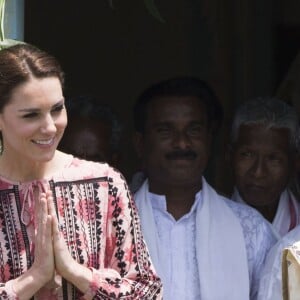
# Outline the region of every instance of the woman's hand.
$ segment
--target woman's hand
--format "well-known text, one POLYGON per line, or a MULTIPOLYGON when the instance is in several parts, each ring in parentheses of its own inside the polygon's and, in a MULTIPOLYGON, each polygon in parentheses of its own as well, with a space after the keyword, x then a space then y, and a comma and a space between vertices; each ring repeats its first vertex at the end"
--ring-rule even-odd
POLYGON ((37 216, 36 223, 37 221, 36 228, 35 244, 34 255, 34 262, 31 269, 35 271, 39 274, 37 280, 45 281, 45 283, 53 279, 55 268, 54 259, 54 255, 52 237, 52 218, 48 211, 48 203, 47 199, 48 199, 52 193, 49 192, 45 193, 41 193, 40 198, 37 204, 36 214, 37 216))
POLYGON ((13 280, 12 284, 14 292, 18 295, 18 299, 22 300, 25 299, 30 299, 40 288, 44 286, 53 279, 55 268, 52 235, 52 216, 48 215, 47 199, 50 194, 41 193, 39 201, 38 199, 35 212, 36 218, 35 220, 36 224, 35 246, 34 253, 34 262, 31 268, 19 277, 13 280))
POLYGON ((72 257, 70 253, 63 237, 60 231, 57 216, 55 210, 53 199, 50 195, 47 199, 48 211, 52 218, 52 227, 53 249, 55 262, 55 266, 56 272, 74 285, 80 290, 85 293, 88 289, 92 280, 92 271, 88 268, 80 264, 72 257))
POLYGON ((77 264, 77 263, 72 257, 70 253, 62 235, 60 231, 59 225, 52 196, 50 194, 47 198, 48 213, 51 217, 52 222, 51 226, 52 232, 53 245, 53 249, 55 261, 55 268, 58 274, 59 274, 63 277, 65 277, 72 265, 77 264))
POLYGON ((56 272, 58 272, 64 278, 64 274, 70 266, 71 264, 75 263, 75 262, 70 253, 62 235, 60 231, 60 230, 53 200, 53 196, 49 196, 47 199, 47 203, 49 215, 51 215, 51 219, 52 221, 51 226, 53 242, 53 249, 55 260, 55 266, 56 272))

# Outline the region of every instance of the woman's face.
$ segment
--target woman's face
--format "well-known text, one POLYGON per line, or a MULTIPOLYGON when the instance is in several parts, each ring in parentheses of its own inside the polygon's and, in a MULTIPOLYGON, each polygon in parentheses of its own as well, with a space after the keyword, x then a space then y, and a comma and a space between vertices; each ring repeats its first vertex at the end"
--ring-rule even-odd
POLYGON ((58 78, 54 77, 39 79, 34 78, 27 82, 17 87, 13 92, 8 103, 4 108, 0 116, 0 129, 2 133, 4 150, 2 156, 14 161, 46 162, 53 158, 55 151, 67 124, 67 118, 61 84, 58 78))

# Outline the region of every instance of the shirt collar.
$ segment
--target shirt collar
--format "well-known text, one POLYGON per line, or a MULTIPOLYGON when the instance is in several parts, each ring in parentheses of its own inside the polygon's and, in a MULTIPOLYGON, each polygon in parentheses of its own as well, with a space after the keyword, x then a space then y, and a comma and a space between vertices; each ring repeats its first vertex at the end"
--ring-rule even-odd
MULTIPOLYGON (((151 202, 151 204, 152 208, 163 212, 167 212, 167 206, 166 199, 165 195, 161 195, 153 193, 148 191, 148 196, 151 202)), ((184 215, 187 217, 191 214, 195 212, 198 205, 201 205, 202 201, 202 190, 201 190, 197 192, 195 196, 195 200, 188 214, 184 215)))

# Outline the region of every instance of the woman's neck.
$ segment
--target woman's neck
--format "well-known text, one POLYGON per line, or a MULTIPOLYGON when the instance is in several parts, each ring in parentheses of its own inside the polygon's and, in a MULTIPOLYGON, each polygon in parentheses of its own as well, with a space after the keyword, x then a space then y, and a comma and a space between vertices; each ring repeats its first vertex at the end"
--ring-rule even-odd
POLYGON ((0 175, 5 178, 11 181, 20 182, 25 182, 34 180, 43 179, 48 177, 56 171, 60 161, 61 157, 61 153, 55 153, 54 157, 50 161, 42 162, 17 161, 12 159, 7 155, 3 154, 0 158, 0 175))

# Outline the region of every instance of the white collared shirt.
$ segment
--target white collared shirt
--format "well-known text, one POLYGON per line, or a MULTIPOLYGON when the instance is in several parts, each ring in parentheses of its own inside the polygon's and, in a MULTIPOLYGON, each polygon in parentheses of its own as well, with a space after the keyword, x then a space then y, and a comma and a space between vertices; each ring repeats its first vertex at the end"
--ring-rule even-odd
POLYGON ((167 280, 164 286, 164 299, 181 300, 185 299, 194 300, 200 300, 200 295, 199 278, 196 255, 196 247, 195 243, 196 239, 196 211, 197 205, 201 205, 202 199, 200 191, 196 196, 196 200, 191 208, 190 212, 181 217, 179 220, 175 220, 173 216, 167 211, 167 206, 165 196, 149 193, 149 197, 151 201, 155 220, 158 231, 158 235, 161 246, 160 248, 162 260, 164 265, 163 267, 167 280))
MULTIPOLYGON (((200 292, 198 267, 196 255, 196 236, 196 210, 198 205, 202 205, 203 202, 201 190, 196 194, 195 201, 189 213, 188 213, 176 221, 171 214, 167 213, 167 206, 165 196, 153 194, 148 191, 148 193, 154 216, 160 242, 160 255, 163 254, 164 259, 160 259, 163 263, 162 269, 164 270, 167 283, 164 284, 164 300, 201 300, 200 292)), ((247 255, 249 274, 249 278, 251 290, 251 294, 249 299, 254 300, 257 296, 259 281, 265 258, 270 248, 275 244, 277 239, 274 235, 270 224, 266 221, 252 208, 244 204, 239 203, 226 199, 225 201, 232 210, 239 220, 243 230, 247 255)), ((215 287, 222 289, 222 283, 215 287)))

